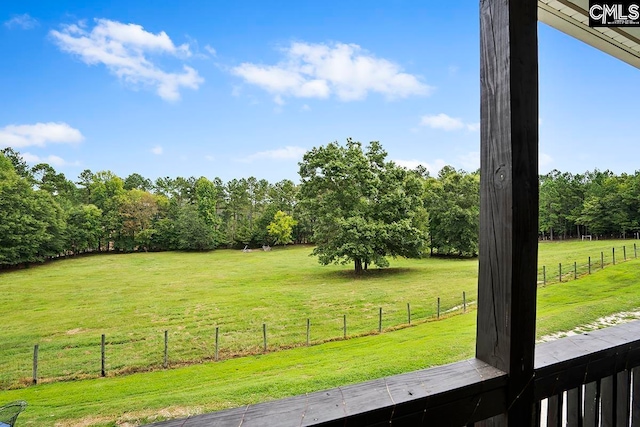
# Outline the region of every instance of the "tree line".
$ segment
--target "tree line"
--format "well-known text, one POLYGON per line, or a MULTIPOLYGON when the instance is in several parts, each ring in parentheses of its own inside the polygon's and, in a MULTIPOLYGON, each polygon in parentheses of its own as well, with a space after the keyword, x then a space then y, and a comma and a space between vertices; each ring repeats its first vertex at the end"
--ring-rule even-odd
MULTIPOLYGON (((109 171, 83 171, 74 182, 45 163, 29 166, 15 149, 5 148, 0 152, 0 268, 88 252, 115 252, 185 250, 201 251, 222 248, 240 248, 293 243, 314 243, 314 253, 322 264, 352 262, 357 273, 366 270, 369 265, 386 266, 388 256, 420 257, 426 254, 437 255, 476 256, 478 251, 480 171, 470 173, 447 166, 433 177, 422 166, 410 171, 386 159, 387 154, 377 141, 366 146, 349 139, 346 144, 332 143, 310 150, 299 164, 300 183, 284 180, 274 183, 253 177, 224 181, 202 177, 162 177, 153 181, 135 172, 124 179, 109 171)), ((556 171, 540 176, 540 238, 571 238, 586 234, 623 237, 640 229, 640 173, 616 175, 597 170, 577 175, 556 171)))
POLYGON ((618 176, 609 170, 601 171, 596 170, 582 174, 573 174, 556 170, 540 177, 540 213, 539 220, 541 237, 551 239, 579 238, 583 235, 591 235, 595 237, 633 237, 640 229, 640 171, 630 174, 623 173, 618 176))
POLYGON ((219 179, 171 177, 161 177, 154 181, 134 173, 123 179, 110 171, 82 171, 75 183, 49 165, 42 163, 29 168, 18 152, 6 147, 0 155, 0 267, 36 262, 63 255, 112 251, 120 252, 178 250, 199 250, 307 242, 311 232, 304 214, 297 209, 297 186, 288 179, 273 184, 253 177, 223 182, 219 179))

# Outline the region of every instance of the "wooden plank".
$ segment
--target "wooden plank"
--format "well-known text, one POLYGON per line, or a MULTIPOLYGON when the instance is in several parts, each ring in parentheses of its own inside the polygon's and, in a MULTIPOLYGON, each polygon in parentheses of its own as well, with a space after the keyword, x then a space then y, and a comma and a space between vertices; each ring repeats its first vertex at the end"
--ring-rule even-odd
POLYGON ((309 404, 307 395, 300 395, 291 398, 251 405, 247 409, 242 419, 242 427, 268 427, 276 425, 280 427, 299 427, 304 417, 309 404), (276 424, 273 420, 277 420, 276 424))
POLYGON ((614 386, 615 376, 609 376, 601 380, 601 427, 615 427, 615 384, 614 386))
POLYGON ((582 405, 583 401, 582 386, 578 386, 580 387, 573 388, 567 391, 567 427, 582 427, 582 405))
POLYGON ((598 427, 599 410, 598 397, 599 399, 598 382, 592 382, 585 385, 584 400, 584 412, 583 427, 598 427))
POLYGON ((387 389, 395 404, 392 420, 395 426, 399 419, 405 419, 410 413, 422 414, 418 417, 421 421, 425 417, 433 426, 436 418, 445 416, 446 408, 450 408, 457 415, 447 415, 460 420, 459 425, 463 425, 504 411, 506 407, 505 402, 505 394, 506 376, 500 371, 476 359, 471 360, 448 365, 442 369, 436 368, 426 371, 395 376, 387 379, 387 389), (489 398, 489 394, 493 389, 498 391, 489 398), (457 409, 449 406, 453 404, 460 405, 457 409), (427 399, 415 399, 422 397, 427 399))
POLYGON ((547 427, 558 427, 562 426, 562 417, 563 397, 563 393, 561 393, 551 396, 547 400, 547 427))
POLYGON ((202 415, 194 416, 187 419, 154 424, 154 426, 171 427, 180 425, 196 427, 213 425, 250 427, 269 426, 292 426, 349 425, 356 426, 384 424, 398 426, 409 426, 427 423, 431 425, 465 425, 504 412, 506 408, 506 391, 507 377, 505 373, 476 358, 451 364, 304 395, 202 415))
POLYGON ((320 425, 324 422, 341 419, 346 416, 346 414, 342 392, 340 388, 333 389, 309 394, 308 405, 300 426, 305 426, 320 425))
POLYGON ((479 271, 476 357, 508 373, 510 378, 507 395, 509 414, 495 423, 525 426, 533 424, 533 382, 537 265, 538 196, 538 67, 537 44, 537 0, 480 0, 481 52, 481 190, 479 271))
POLYGON ((617 373, 616 384, 616 397, 615 401, 616 421, 616 427, 624 427, 628 426, 630 415, 630 378, 628 370, 624 370, 617 373))
POLYGON ((160 422, 149 425, 148 427, 219 427, 240 426, 244 415, 248 407, 244 405, 244 407, 235 408, 208 414, 199 415, 187 418, 160 422))
POLYGON ((146 427, 183 427, 189 419, 179 419, 177 420, 172 420, 151 424, 146 427))
MULTIPOLYGON (((500 379, 502 385, 506 384, 506 375, 505 373, 478 359, 472 359, 464 361, 415 372, 418 378, 425 389, 430 399, 434 399, 439 395, 444 395, 450 393, 453 389, 458 393, 473 393, 477 391, 470 387, 477 384, 479 391, 485 386, 483 382, 487 382, 493 379, 500 379)), ((390 377, 388 381, 392 382, 395 377, 403 378, 407 374, 403 374, 398 376, 390 377)), ((394 400, 398 398, 394 393, 394 400)))
MULTIPOLYGON (((640 368, 636 367, 632 369, 632 401, 631 405, 632 417, 632 426, 640 426, 640 368)), ((634 248, 635 250, 635 243, 634 248)))
POLYGON ((535 405, 535 416, 534 425, 537 426, 541 426, 541 406, 542 406, 540 401, 537 401, 535 405))
MULTIPOLYGON (((219 413, 214 413, 195 416, 183 421, 183 424, 179 424, 176 426, 185 427, 223 427, 238 426, 242 425, 244 416, 249 406, 243 406, 243 407, 226 410, 219 413)), ((162 427, 167 427, 163 425, 162 427)))
POLYGON ((565 338, 552 342, 541 344, 536 347, 536 364, 535 395, 537 399, 543 399, 556 393, 559 388, 565 390, 615 374, 624 367, 631 367, 640 366, 640 340, 633 341, 640 335, 640 322, 636 321, 592 332, 582 335, 565 338))
MULTIPOLYGON (((505 410, 506 396, 505 390, 499 389, 494 389, 480 395, 466 397, 458 400, 454 400, 444 405, 427 408, 422 421, 422 425, 433 426, 458 426, 465 425, 471 422, 483 420, 492 416, 498 410, 505 410)), ((395 419, 391 425, 395 427, 402 424, 398 424, 395 419)), ((401 425, 412 426, 412 424, 403 424, 401 425)))
POLYGON ((381 379, 342 388, 343 397, 347 416, 353 416, 358 415, 362 425, 368 425, 380 420, 390 420, 392 416, 395 404, 387 389, 386 379, 381 379))

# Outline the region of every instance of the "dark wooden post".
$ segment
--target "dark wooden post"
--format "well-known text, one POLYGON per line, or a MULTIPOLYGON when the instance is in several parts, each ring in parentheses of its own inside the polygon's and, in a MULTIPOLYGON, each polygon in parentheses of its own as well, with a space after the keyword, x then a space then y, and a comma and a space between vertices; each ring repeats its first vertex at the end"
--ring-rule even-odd
POLYGON ((164 333, 164 360, 163 367, 166 369, 168 366, 168 330, 165 330, 164 333))
POLYGON ((537 0, 480 0, 481 56, 481 196, 477 339, 476 344, 476 357, 508 373, 507 403, 508 413, 492 418, 493 425, 528 426, 533 425, 535 412, 533 389, 537 267, 538 193, 538 87, 537 0))
POLYGON ((35 386, 36 385, 38 381, 38 360, 39 348, 39 344, 35 344, 34 346, 33 359, 33 377, 32 382, 35 386))
POLYGON ((105 334, 102 334, 101 337, 101 376, 104 377, 106 376, 105 367, 105 351, 106 341, 105 334))
POLYGON ((559 263, 559 282, 562 282, 562 265, 563 264, 559 263))
POLYGON ((267 351, 267 338, 266 323, 263 323, 263 352, 266 353, 267 351))
POLYGON ((214 360, 217 361, 219 360, 219 327, 216 327, 215 332, 215 349, 214 360))
POLYGON ((346 315, 347 314, 343 315, 343 336, 345 340, 347 337, 347 324, 346 315))

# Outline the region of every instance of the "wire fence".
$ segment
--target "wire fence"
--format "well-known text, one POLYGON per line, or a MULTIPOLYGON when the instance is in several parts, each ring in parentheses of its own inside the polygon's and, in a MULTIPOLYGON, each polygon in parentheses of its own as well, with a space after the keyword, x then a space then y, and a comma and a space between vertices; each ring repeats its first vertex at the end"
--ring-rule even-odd
POLYGON ((476 302, 468 299, 466 292, 461 292, 457 298, 436 299, 432 301, 413 304, 406 303, 363 309, 329 319, 318 317, 317 321, 311 317, 299 319, 294 325, 253 321, 254 327, 243 330, 234 330, 231 325, 216 325, 214 330, 207 328, 207 334, 180 327, 173 329, 160 329, 152 336, 137 336, 134 332, 114 335, 83 336, 81 340, 46 340, 29 347, 15 349, 9 354, 11 361, 0 364, 0 388, 4 389, 24 387, 33 384, 111 376, 165 369, 210 361, 221 361, 237 357, 267 353, 297 347, 301 347, 383 333, 467 312, 476 302))
POLYGON ((612 247, 610 251, 601 251, 597 256, 590 256, 585 260, 561 263, 551 266, 542 265, 538 270, 537 282, 539 286, 544 286, 555 283, 565 282, 571 280, 575 280, 582 276, 589 275, 604 268, 609 265, 614 265, 618 263, 638 258, 638 250, 637 245, 635 242, 632 248, 627 246, 617 247, 612 247))
MULTIPOLYGON (((255 318, 251 327, 239 330, 228 324, 160 329, 152 336, 144 336, 132 331, 110 335, 84 336, 80 339, 48 339, 29 347, 8 349, 4 354, 9 360, 0 361, 0 389, 17 388, 39 383, 119 375, 163 369, 208 361, 220 361, 232 358, 269 352, 382 333, 467 312, 470 306, 475 304, 475 295, 471 298, 462 291, 458 298, 438 299, 429 302, 406 303, 352 310, 340 315, 334 309, 333 314, 323 313, 316 319, 312 317, 301 318, 293 323, 267 323, 255 318)), ((636 243, 632 248, 624 246, 607 251, 581 261, 566 262, 551 266, 542 265, 538 270, 538 285, 542 286, 574 280, 605 268, 638 257, 636 243)))

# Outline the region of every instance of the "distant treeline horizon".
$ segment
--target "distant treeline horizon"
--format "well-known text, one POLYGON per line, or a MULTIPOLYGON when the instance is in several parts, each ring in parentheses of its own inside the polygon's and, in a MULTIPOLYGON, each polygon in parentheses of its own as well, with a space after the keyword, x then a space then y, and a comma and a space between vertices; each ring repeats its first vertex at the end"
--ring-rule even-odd
MULTIPOLYGON (((313 243, 315 218, 304 203, 300 203, 300 185, 286 179, 273 183, 253 177, 225 181, 200 177, 163 177, 152 181, 135 172, 124 179, 109 171, 83 170, 74 182, 45 162, 30 167, 16 150, 6 148, 0 151, 0 268, 43 261, 60 256, 99 251, 133 252, 137 251, 190 250, 198 251, 226 248, 260 247, 278 242, 267 230, 279 211, 293 218, 291 236, 292 243, 313 243)), ((540 176, 540 213, 539 230, 541 238, 578 238, 582 235, 613 237, 631 236, 640 231, 640 172, 617 175, 610 171, 596 171, 574 174, 555 170, 540 176)), ((479 197, 480 180, 479 171, 469 172, 446 166, 435 176, 431 176, 423 166, 410 171, 422 180, 422 204, 416 225, 426 237, 422 254, 474 256, 478 253, 479 197)))

